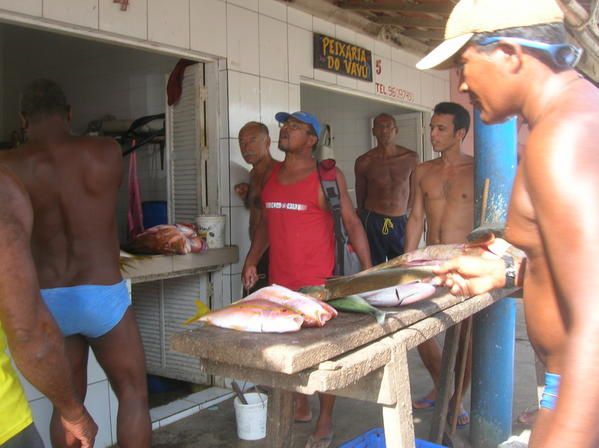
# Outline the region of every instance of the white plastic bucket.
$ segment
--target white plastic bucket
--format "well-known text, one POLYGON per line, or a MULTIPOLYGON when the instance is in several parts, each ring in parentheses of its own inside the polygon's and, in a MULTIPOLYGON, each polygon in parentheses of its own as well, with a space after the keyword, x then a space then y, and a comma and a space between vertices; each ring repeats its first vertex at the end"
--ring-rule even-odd
POLYGON ((207 236, 206 237, 208 248, 220 248, 224 247, 225 235, 225 228, 226 216, 222 215, 201 215, 196 218, 196 223, 200 232, 205 232, 207 236))
POLYGON ((243 405, 237 396, 234 400, 234 407, 237 424, 237 433, 239 438, 243 440, 258 440, 264 438, 266 435, 267 408, 268 398, 266 394, 258 393, 245 393, 244 395, 248 403, 247 405, 243 405))

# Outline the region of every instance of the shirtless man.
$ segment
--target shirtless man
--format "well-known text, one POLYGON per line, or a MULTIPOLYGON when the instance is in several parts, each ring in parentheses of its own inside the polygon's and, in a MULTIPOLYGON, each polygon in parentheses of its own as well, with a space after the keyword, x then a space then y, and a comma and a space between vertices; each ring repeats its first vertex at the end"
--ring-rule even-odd
MULTIPOLYGON (((151 429, 147 398, 144 354, 127 287, 121 276, 119 265, 119 250, 116 221, 116 200, 122 172, 122 159, 120 146, 112 139, 71 136, 69 128, 71 113, 62 89, 53 81, 37 80, 28 86, 22 97, 21 114, 29 141, 16 150, 1 155, 0 164, 6 166, 20 178, 31 198, 34 217, 31 242, 31 248, 41 288, 41 295, 64 335, 67 355, 71 363, 74 385, 79 398, 83 400, 86 394, 88 349, 90 345, 98 361, 105 371, 119 401, 117 438, 120 447, 150 447, 151 429)), ((78 446, 68 439, 60 423, 59 414, 55 408, 51 423, 52 444, 57 447, 78 446)))
POLYGON ((48 397, 59 413, 62 427, 70 439, 80 441, 82 448, 92 448, 97 431, 97 427, 83 406, 81 398, 76 394, 60 331, 41 299, 35 269, 30 251, 30 241, 33 218, 32 208, 26 191, 13 174, 0 166, 0 266, 0 448, 43 448, 43 443, 34 424, 27 400, 6 351, 7 346, 16 365, 28 381, 48 397))
POLYGON ((404 235, 407 219, 408 203, 410 192, 410 177, 418 162, 418 154, 395 144, 397 129, 395 120, 390 114, 380 114, 375 118, 372 132, 377 140, 377 146, 359 157, 355 163, 355 188, 358 211, 366 231, 370 247, 372 263, 376 265, 402 254, 404 247, 404 235))
MULTIPOLYGON (((269 151, 271 141, 267 125, 253 121, 245 124, 239 132, 239 143, 242 156, 247 163, 253 165, 250 174, 250 183, 242 183, 235 186, 235 190, 250 212, 249 234, 251 242, 254 238, 256 228, 260 220, 262 211, 261 202, 261 195, 263 187, 276 163, 269 151)), ((268 285, 268 250, 261 258, 257 266, 259 279, 249 292, 268 285)))
POLYGON ((431 68, 444 63, 457 63, 460 71, 459 89, 469 94, 474 105, 481 109, 481 119, 487 123, 498 123, 515 114, 521 114, 529 125, 530 133, 518 165, 505 230, 506 239, 526 252, 526 258, 519 259, 466 256, 451 260, 438 269, 439 278, 455 293, 470 296, 513 284, 523 284, 523 297, 529 338, 547 370, 545 389, 529 446, 533 448, 596 448, 599 444, 599 321, 596 317, 599 304, 599 266, 597 262, 599 210, 599 155, 597 151, 596 135, 599 128, 599 90, 572 69, 578 57, 577 49, 567 44, 562 12, 554 0, 477 0, 461 0, 455 7, 447 23, 446 41, 419 63, 418 68, 431 68))
MULTIPOLYGON (((405 252, 417 250, 424 228, 425 219, 427 224, 426 245, 463 243, 473 227, 473 179, 474 159, 461 151, 461 144, 469 129, 470 119, 468 111, 458 104, 445 102, 436 105, 430 124, 430 137, 433 150, 440 153, 441 157, 418 165, 412 177, 412 207, 406 228, 406 237, 405 252)), ((418 347, 420 355, 436 386, 439 382, 441 365, 441 351, 435 339, 430 339, 418 347)), ((436 398, 436 388, 426 396, 415 401, 413 405, 417 409, 432 407, 436 398)), ((469 423, 469 415, 462 409, 457 418, 458 427, 469 423)), ((465 379, 465 391, 470 378, 470 362, 468 361, 465 379)), ((464 355, 460 351, 456 365, 460 365, 459 359, 464 355)), ((462 396, 453 399, 458 399, 461 406, 462 396)))

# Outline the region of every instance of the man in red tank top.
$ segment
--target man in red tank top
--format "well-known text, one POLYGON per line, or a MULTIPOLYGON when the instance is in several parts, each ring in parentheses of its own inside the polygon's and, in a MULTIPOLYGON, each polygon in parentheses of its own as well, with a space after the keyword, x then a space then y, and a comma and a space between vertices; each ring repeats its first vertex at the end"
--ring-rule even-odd
MULTIPOLYGON (((270 246, 270 258, 269 281, 296 290, 303 286, 323 284, 326 278, 332 276, 335 260, 333 219, 320 185, 313 152, 316 146, 321 127, 316 117, 304 111, 291 114, 280 112, 275 117, 280 124, 279 147, 285 154, 284 162, 276 165, 262 192, 261 205, 264 209, 242 271, 242 279, 245 287, 250 289, 257 280, 256 266, 263 252, 270 246)), ((343 223, 347 230, 351 243, 359 258, 363 269, 371 267, 370 254, 366 235, 349 197, 345 177, 341 171, 337 169, 337 181, 339 185, 343 223)), ((320 413, 314 434, 310 438, 306 446, 328 446, 332 441, 332 414, 335 396, 320 394, 320 413)), ((311 421, 311 413, 307 396, 296 394, 295 421, 311 421)))

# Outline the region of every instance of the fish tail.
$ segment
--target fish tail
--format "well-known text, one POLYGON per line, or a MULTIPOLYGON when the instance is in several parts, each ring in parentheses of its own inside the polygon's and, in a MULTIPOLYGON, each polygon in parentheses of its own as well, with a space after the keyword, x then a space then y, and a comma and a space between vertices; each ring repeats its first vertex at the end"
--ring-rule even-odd
POLYGON ((199 300, 195 300, 196 310, 196 314, 185 321, 184 320, 183 325, 188 325, 198 320, 203 316, 210 313, 211 311, 209 307, 201 301, 199 300))
POLYGON ((373 314, 376 320, 379 325, 384 325, 387 313, 379 310, 380 309, 376 309, 376 310, 373 314))

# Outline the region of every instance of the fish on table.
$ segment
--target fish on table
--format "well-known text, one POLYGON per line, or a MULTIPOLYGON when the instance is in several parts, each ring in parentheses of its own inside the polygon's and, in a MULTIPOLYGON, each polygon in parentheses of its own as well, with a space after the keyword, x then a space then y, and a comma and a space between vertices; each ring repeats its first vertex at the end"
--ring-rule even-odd
POLYGON ((414 282, 406 284, 399 285, 363 293, 360 296, 370 304, 376 306, 389 307, 407 305, 412 304, 430 297, 436 292, 436 288, 432 284, 424 282, 414 282))

